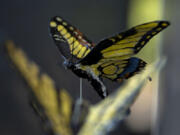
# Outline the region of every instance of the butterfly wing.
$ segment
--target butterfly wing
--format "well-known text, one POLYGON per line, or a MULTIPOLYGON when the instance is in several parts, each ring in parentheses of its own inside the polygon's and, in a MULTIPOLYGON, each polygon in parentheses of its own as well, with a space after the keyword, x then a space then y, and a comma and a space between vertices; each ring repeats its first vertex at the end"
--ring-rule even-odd
POLYGON ((100 77, 103 77, 109 79, 113 81, 117 81, 120 82, 124 80, 125 79, 127 79, 134 75, 138 73, 146 66, 146 62, 145 62, 142 60, 138 58, 132 57, 131 58, 123 60, 117 61, 110 61, 103 64, 99 65, 98 70, 99 70, 101 74, 100 73, 100 77))
POLYGON ((61 53, 66 59, 70 59, 75 58, 77 61, 77 59, 81 59, 85 57, 91 50, 94 46, 94 44, 83 35, 80 31, 63 19, 57 16, 56 16, 52 18, 50 22, 50 32, 52 37, 61 53))
POLYGON ((139 52, 144 45, 154 36, 167 27, 170 24, 166 21, 154 21, 156 22, 152 22, 136 26, 132 28, 127 31, 123 32, 112 37, 106 39, 102 41, 96 46, 95 46, 89 54, 83 59, 79 61, 80 64, 83 68, 87 66, 91 67, 96 75, 96 76, 103 77, 107 78, 114 81, 121 81, 130 77, 142 70, 145 67, 146 63, 142 60, 138 58, 133 58, 132 56, 139 52))

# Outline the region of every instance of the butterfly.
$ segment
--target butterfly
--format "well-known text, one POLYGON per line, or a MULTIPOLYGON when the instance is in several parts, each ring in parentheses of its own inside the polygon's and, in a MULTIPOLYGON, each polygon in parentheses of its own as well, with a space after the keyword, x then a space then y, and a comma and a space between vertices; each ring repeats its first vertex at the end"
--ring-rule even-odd
POLYGON ((55 43, 62 55, 64 59, 64 65, 78 76, 86 79, 90 82, 93 87, 102 98, 105 98, 108 94, 107 89, 103 82, 103 78, 106 78, 112 81, 118 82, 122 82, 122 81, 131 77, 143 70, 146 66, 146 62, 134 56, 136 54, 143 48, 150 39, 164 29, 169 26, 170 23, 167 21, 156 21, 150 22, 133 27, 126 31, 117 34, 108 38, 102 40, 96 45, 92 42, 83 34, 79 30, 63 19, 58 16, 56 16, 51 19, 49 24, 50 28, 50 32, 53 39, 55 43))

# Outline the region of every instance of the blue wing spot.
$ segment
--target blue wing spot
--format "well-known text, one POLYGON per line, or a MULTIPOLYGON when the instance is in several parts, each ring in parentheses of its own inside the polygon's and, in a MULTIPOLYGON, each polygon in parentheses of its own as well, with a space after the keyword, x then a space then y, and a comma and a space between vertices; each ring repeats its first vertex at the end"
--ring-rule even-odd
POLYGON ((125 68, 124 71, 120 74, 119 75, 118 79, 119 78, 120 78, 126 75, 127 74, 131 75, 127 77, 129 77, 135 72, 136 72, 139 66, 139 64, 141 60, 137 58, 132 58, 130 59, 129 60, 128 64, 125 68))

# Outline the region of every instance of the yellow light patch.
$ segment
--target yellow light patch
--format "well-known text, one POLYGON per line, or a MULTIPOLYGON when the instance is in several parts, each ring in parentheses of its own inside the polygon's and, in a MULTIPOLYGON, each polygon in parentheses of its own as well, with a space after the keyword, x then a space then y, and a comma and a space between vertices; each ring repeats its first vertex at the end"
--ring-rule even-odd
POLYGON ((139 33, 144 33, 142 32, 146 33, 147 31, 151 31, 153 29, 151 28, 142 28, 137 30, 138 32, 139 33))
POLYGON ((84 57, 92 50, 89 49, 85 52, 84 57))
POLYGON ((145 37, 148 39, 149 39, 152 37, 150 36, 145 37))
POLYGON ((62 40, 59 38, 54 38, 55 40, 60 41, 62 40))
POLYGON ((144 28, 153 28, 157 26, 159 24, 154 22, 152 23, 150 23, 142 25, 136 27, 136 29, 138 29, 141 28, 139 29, 144 28))
POLYGON ((158 32, 152 32, 152 35, 154 35, 158 32))
POLYGON ((94 64, 90 66, 92 69, 97 69, 99 65, 98 64, 94 64))
POLYGON ((78 32, 74 31, 74 34, 77 35, 78 35, 78 32))
POLYGON ((82 36, 80 35, 79 34, 78 39, 82 39, 82 36))
POLYGON ((145 41, 143 41, 142 40, 141 45, 144 45, 145 43, 145 41))
POLYGON ((138 40, 140 39, 138 38, 140 38, 147 32, 141 32, 139 33, 138 33, 134 35, 128 37, 128 39, 132 38, 138 40))
POLYGON ((68 39, 68 38, 72 36, 70 35, 72 34, 68 33, 64 35, 64 38, 68 39))
POLYGON ((163 29, 161 28, 157 28, 157 31, 161 31, 163 29))
POLYGON ((65 26, 67 26, 67 23, 65 22, 61 23, 65 26))
POLYGON ((117 41, 113 38, 111 38, 109 39, 113 42, 117 41))
POLYGON ((121 74, 124 70, 125 69, 121 68, 117 71, 117 74, 121 74))
POLYGON ((64 35, 68 32, 66 31, 68 30, 64 29, 60 31, 62 35, 64 35))
POLYGON ((126 55, 135 53, 134 52, 134 50, 132 49, 128 49, 130 48, 126 49, 117 50, 109 52, 103 53, 103 55, 105 58, 114 57, 126 55))
POLYGON ((60 31, 65 28, 61 25, 58 25, 57 28, 58 31, 60 31))
POLYGON ((84 66, 80 65, 80 67, 82 70, 86 70, 90 67, 88 66, 84 66))
POLYGON ((122 60, 127 59, 131 57, 132 57, 132 53, 131 55, 119 56, 111 58, 106 59, 108 58, 102 59, 99 61, 102 62, 102 63, 107 61, 108 59, 109 61, 113 60, 111 61, 120 60, 118 61, 122 60))
POLYGON ((80 42, 76 41, 70 45, 74 46, 74 48, 75 48, 80 45, 81 46, 83 45, 79 44, 79 43, 80 42))
POLYGON ((74 37, 72 37, 68 39, 68 43, 71 44, 76 40, 74 37))
POLYGON ((103 74, 102 76, 110 79, 113 80, 117 78, 117 74, 111 75, 107 75, 103 74))
POLYGON ((50 27, 56 27, 57 26, 56 22, 52 21, 50 23, 50 27))
POLYGON ((115 74, 117 70, 117 67, 113 65, 109 65, 111 66, 108 66, 104 68, 103 69, 103 73, 106 74, 111 74, 109 75, 114 74, 115 74))
POLYGON ((68 28, 73 31, 75 29, 71 26, 68 28))
POLYGON ((118 38, 121 39, 123 37, 120 35, 118 35, 118 38))
POLYGON ((70 43, 70 48, 71 50, 76 48, 76 47, 80 45, 80 46, 82 45, 78 43, 80 42, 77 41, 73 42, 71 45, 70 43))
POLYGON ((162 23, 162 27, 163 25, 164 27, 168 25, 167 23, 162 23))
POLYGON ((79 45, 80 46, 76 46, 78 47, 74 48, 73 52, 73 55, 76 55, 77 56, 79 51, 81 50, 82 46, 79 45))
POLYGON ((86 49, 86 47, 82 47, 77 57, 80 58, 82 58, 84 53, 86 49))
POLYGON ((70 49, 71 53, 73 49, 73 46, 71 45, 69 45, 70 49))
POLYGON ((117 66, 120 68, 120 69, 125 67, 127 64, 121 64, 117 66))
POLYGON ((112 64, 112 62, 106 62, 102 64, 101 67, 104 67, 108 65, 112 64))
POLYGON ((120 44, 132 42, 137 42, 139 38, 133 38, 129 39, 124 39, 116 43, 119 44, 120 44))
POLYGON ((56 20, 60 22, 63 20, 59 17, 56 17, 56 20))
POLYGON ((84 39, 81 39, 81 41, 83 41, 84 43, 88 42, 84 39))
POLYGON ((98 76, 100 75, 100 72, 98 71, 96 66, 91 66, 92 69, 95 75, 98 76))
POLYGON ((142 47, 137 47, 137 50, 140 50, 141 48, 142 47))
POLYGON ((135 43, 130 43, 128 44, 124 44, 114 45, 110 47, 108 47, 108 48, 101 51, 103 53, 110 51, 121 49, 128 47, 132 47, 132 49, 135 45, 135 43))
POLYGON ((115 65, 126 64, 129 62, 127 61, 123 60, 125 61, 121 61, 115 62, 115 65))
POLYGON ((133 43, 123 44, 119 44, 117 48, 118 49, 124 48, 131 47, 133 48, 137 42, 135 42, 133 43))
POLYGON ((128 54, 130 55, 121 56, 116 58, 118 60, 124 60, 129 58, 132 57, 132 54, 128 54))

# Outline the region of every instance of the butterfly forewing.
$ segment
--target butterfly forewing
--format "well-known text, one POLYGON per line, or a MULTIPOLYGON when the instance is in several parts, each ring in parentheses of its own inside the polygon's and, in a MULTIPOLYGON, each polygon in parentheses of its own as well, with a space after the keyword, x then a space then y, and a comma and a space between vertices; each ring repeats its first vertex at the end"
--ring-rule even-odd
POLYGON ((72 56, 78 59, 81 59, 85 57, 91 50, 94 46, 94 44, 83 35, 80 31, 63 19, 57 16, 55 17, 53 17, 50 22, 50 29, 51 35, 53 38, 56 44, 63 56, 67 59, 71 59, 72 57, 72 56))

